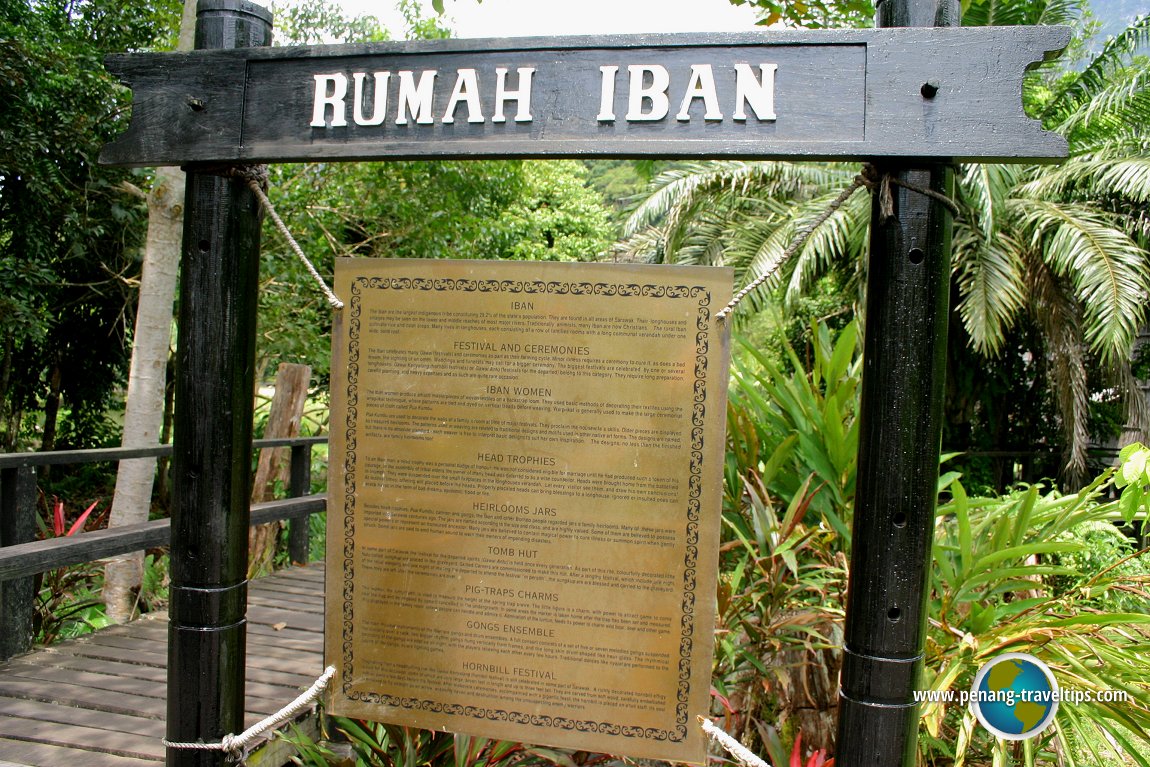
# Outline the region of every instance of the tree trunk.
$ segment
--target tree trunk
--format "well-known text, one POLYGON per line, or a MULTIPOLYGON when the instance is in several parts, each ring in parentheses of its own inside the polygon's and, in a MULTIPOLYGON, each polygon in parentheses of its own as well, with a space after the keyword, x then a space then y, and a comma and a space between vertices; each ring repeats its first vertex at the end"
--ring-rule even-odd
MULTIPOLYGON (((310 366, 284 363, 278 367, 273 398, 266 427, 263 434, 264 438, 286 438, 299 436, 303 410, 306 401, 311 374, 310 366)), ((261 449, 252 490, 252 504, 273 499, 276 479, 280 480, 282 485, 288 485, 290 465, 288 448, 261 449)), ((249 578, 272 569, 280 522, 252 527, 249 534, 249 578)))
MULTIPOLYGON (((49 373, 48 394, 45 400, 44 413, 44 423, 41 441, 41 451, 48 452, 55 450, 58 427, 59 408, 61 400, 62 373, 58 363, 53 363, 49 373)), ((50 466, 45 466, 44 469, 50 469, 50 466)))
MULTIPOLYGON (((162 422, 175 293, 181 247, 185 174, 177 167, 157 168, 153 186, 147 198, 148 224, 130 367, 122 444, 125 448, 157 445, 162 422)), ((154 457, 120 461, 108 526, 131 524, 148 521, 156 464, 154 457)), ((142 574, 143 551, 110 559, 106 562, 103 594, 107 615, 113 622, 124 622, 132 618, 142 574)), ((191 50, 195 26, 196 0, 185 0, 178 50, 191 50)))
POLYGON ((18 440, 18 429, 12 427, 12 414, 15 408, 12 403, 9 389, 13 364, 14 345, 10 336, 5 338, 2 343, 3 351, 0 363, 0 409, 3 431, 0 435, 0 452, 15 452, 18 440))

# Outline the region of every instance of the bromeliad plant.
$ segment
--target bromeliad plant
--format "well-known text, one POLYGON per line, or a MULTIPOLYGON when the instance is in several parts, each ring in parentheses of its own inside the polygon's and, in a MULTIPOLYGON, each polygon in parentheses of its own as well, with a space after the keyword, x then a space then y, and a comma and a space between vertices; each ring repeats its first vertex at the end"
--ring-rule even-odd
MULTIPOLYGON (((100 596, 97 568, 91 563, 58 568, 41 574, 37 588, 36 611, 34 618, 34 630, 37 643, 50 644, 59 640, 78 636, 108 625, 100 596)), ((81 532, 99 504, 98 498, 71 523, 67 526, 65 504, 59 498, 53 497, 50 526, 44 519, 36 517, 42 538, 69 537, 81 532)))

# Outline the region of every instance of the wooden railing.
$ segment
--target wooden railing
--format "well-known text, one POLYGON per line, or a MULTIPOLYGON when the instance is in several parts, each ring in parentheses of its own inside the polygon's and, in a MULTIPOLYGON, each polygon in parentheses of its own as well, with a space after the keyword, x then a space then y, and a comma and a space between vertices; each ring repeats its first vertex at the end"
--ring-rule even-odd
MULTIPOLYGON (((36 540, 37 488, 36 468, 41 466, 109 462, 135 458, 171 456, 171 444, 152 447, 0 454, 0 628, 0 661, 30 649, 35 593, 34 575, 45 571, 168 544, 170 539, 170 519, 163 519, 44 540, 36 540)), ((327 442, 326 436, 255 440, 253 449, 291 447, 289 498, 252 505, 251 525, 283 520, 289 521, 288 550, 291 561, 306 562, 308 555, 308 515, 325 510, 325 495, 310 495, 312 447, 327 442)))

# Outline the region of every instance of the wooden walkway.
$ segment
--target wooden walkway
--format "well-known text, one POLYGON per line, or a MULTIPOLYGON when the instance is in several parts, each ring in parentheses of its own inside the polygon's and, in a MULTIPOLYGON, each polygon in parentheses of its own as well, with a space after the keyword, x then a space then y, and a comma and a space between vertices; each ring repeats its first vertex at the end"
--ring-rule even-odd
MULTIPOLYGON (((83 638, 36 651, 0 665, 0 767, 153 767, 164 760, 167 630, 166 613, 157 613, 124 626, 109 628, 83 638)), ((246 704, 247 726, 284 707, 323 672, 323 563, 284 571, 252 582, 249 590, 246 704)))

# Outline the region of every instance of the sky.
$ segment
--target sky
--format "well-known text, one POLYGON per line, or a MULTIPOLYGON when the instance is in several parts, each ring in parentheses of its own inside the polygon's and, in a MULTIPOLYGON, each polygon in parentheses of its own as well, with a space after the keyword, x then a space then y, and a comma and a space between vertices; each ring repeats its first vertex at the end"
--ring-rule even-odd
MULTIPOLYGON (((754 26, 755 14, 748 6, 735 7, 726 0, 481 0, 445 0, 447 24, 459 38, 508 37, 657 32, 718 32, 751 30, 754 26)), ((401 38, 404 27, 401 15, 392 8, 393 0, 338 0, 349 15, 371 14, 379 17, 396 38, 401 38)), ((428 16, 434 15, 429 0, 421 0, 428 16)))

